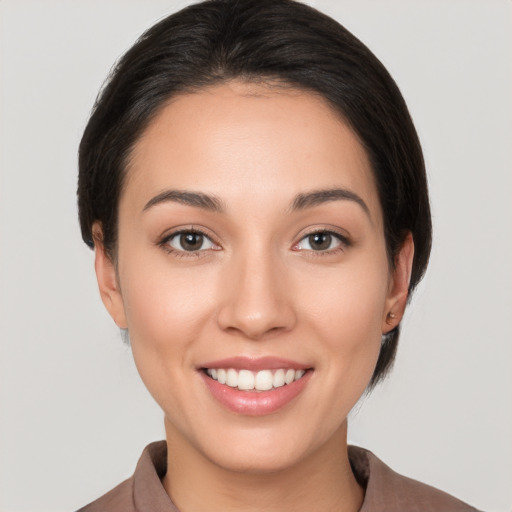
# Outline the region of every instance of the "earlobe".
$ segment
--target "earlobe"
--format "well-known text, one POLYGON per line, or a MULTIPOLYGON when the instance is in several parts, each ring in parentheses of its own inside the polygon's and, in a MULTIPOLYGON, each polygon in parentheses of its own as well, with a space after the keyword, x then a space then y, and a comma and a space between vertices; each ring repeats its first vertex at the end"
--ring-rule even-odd
POLYGON ((95 270, 101 298, 108 312, 118 327, 126 329, 127 325, 123 302, 116 272, 115 264, 107 253, 103 244, 102 239, 103 239, 101 226, 96 222, 93 226, 93 235, 95 251, 95 270))
POLYGON ((382 323, 382 333, 385 334, 395 328, 400 322, 403 316, 407 302, 414 255, 414 243, 410 231, 405 238, 400 250, 395 259, 395 264, 390 281, 390 286, 382 323))

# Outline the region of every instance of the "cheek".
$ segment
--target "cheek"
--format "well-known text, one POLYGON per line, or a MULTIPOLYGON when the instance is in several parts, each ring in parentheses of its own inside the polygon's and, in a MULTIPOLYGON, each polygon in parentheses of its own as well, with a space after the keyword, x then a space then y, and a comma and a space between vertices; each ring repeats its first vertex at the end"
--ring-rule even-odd
POLYGON ((344 384, 349 389, 354 388, 355 394, 359 388, 362 393, 372 376, 381 346, 382 328, 381 324, 386 304, 388 285, 388 274, 387 259, 381 258, 375 261, 371 260, 350 267, 340 268, 339 272, 332 272, 328 279, 310 275, 310 280, 303 289, 303 318, 309 318, 311 333, 321 340, 325 351, 324 364, 329 368, 330 378, 344 384))
MULTIPOLYGON (((206 325, 213 316, 212 311, 215 303, 213 287, 214 277, 209 277, 193 268, 179 271, 170 269, 165 263, 165 258, 156 257, 154 262, 146 261, 144 265, 137 264, 136 258, 124 259, 124 269, 120 277, 124 304, 133 356, 140 375, 146 386, 155 399, 162 406, 172 398, 181 387, 178 385, 186 372, 193 368, 192 352, 206 325)), ((167 408, 172 404, 166 403, 167 408)))
POLYGON ((367 258, 360 261, 350 262, 346 266, 341 265, 339 269, 330 269, 306 273, 301 280, 301 292, 304 310, 304 314, 309 316, 317 322, 319 327, 339 333, 342 338, 345 334, 348 338, 357 337, 358 331, 363 338, 365 333, 381 334, 381 321, 388 293, 388 268, 386 259, 381 257, 375 259, 367 258))
POLYGON ((186 341, 190 334, 199 329, 206 310, 210 309, 214 296, 212 283, 215 276, 209 275, 204 276, 204 271, 199 272, 196 268, 174 269, 167 265, 164 258, 157 257, 152 261, 147 261, 143 264, 126 264, 124 273, 121 277, 123 299, 128 322, 128 327, 132 336, 142 336, 145 341, 156 343, 160 342, 166 344, 186 341))

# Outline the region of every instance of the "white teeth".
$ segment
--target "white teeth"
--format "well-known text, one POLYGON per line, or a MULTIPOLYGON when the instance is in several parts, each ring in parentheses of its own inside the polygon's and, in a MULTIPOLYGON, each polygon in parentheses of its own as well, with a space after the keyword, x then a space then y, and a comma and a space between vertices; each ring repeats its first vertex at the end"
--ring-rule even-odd
POLYGON ((266 391, 286 385, 290 384, 296 380, 298 380, 305 374, 305 370, 284 369, 272 370, 262 370, 255 372, 246 369, 236 370, 232 368, 226 369, 221 369, 207 368, 206 373, 212 378, 222 384, 245 391, 251 390, 266 391))
POLYGON ((227 385, 231 387, 237 387, 238 385, 238 373, 233 369, 228 369, 226 375, 226 385, 227 385))
POLYGON ((255 385, 255 376, 251 371, 247 370, 241 370, 238 375, 238 389, 243 390, 250 390, 254 389, 255 385))
POLYGON ((285 374, 284 370, 280 369, 278 370, 277 370, 273 376, 273 387, 277 388, 283 386, 285 383, 285 374))
POLYGON ((263 391, 272 389, 273 383, 273 376, 271 370, 262 370, 257 373, 255 379, 255 389, 258 390, 263 391))
MULTIPOLYGON (((218 369, 217 372, 217 381, 222 384, 225 384, 226 382, 226 370, 222 369, 218 369)), ((213 378, 213 375, 212 376, 213 378)))

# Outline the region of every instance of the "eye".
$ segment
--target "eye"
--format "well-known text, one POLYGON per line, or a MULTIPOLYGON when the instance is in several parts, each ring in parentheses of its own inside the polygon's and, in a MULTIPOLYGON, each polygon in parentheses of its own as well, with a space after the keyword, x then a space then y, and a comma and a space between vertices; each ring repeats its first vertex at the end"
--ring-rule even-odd
POLYGON ((344 245, 348 245, 347 241, 340 235, 327 231, 320 231, 309 234, 304 237, 294 246, 294 250, 306 250, 319 252, 323 252, 333 250, 339 248, 344 245))
POLYGON ((215 249, 217 246, 203 233, 195 231, 181 231, 170 236, 165 242, 170 247, 175 250, 185 252, 194 252, 211 249, 215 249))

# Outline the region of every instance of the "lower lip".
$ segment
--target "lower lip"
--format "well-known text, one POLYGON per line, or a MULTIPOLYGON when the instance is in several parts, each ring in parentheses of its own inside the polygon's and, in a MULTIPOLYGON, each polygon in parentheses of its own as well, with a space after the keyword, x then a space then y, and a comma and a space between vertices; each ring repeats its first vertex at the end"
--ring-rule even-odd
POLYGON ((209 390, 217 401, 230 410, 236 413, 247 415, 257 416, 270 414, 276 412, 284 407, 288 404, 301 393, 311 377, 312 371, 308 370, 300 379, 289 384, 267 391, 243 391, 230 387, 211 378, 202 371, 200 372, 205 383, 209 390))

